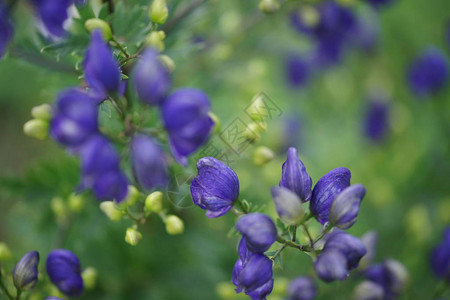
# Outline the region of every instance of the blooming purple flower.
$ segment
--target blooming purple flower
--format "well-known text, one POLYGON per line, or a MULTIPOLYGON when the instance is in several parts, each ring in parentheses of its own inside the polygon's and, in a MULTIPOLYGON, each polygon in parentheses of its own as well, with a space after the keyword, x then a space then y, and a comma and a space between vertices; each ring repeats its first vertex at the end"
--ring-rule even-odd
POLYGON ((369 102, 366 114, 364 128, 364 132, 367 137, 373 141, 379 141, 386 137, 389 129, 389 106, 387 102, 382 100, 375 100, 369 102))
POLYGON ((337 251, 344 255, 346 259, 347 264, 346 264, 348 271, 358 267, 360 259, 366 254, 367 250, 361 240, 343 231, 339 231, 337 232, 333 232, 327 240, 323 250, 324 252, 331 251, 337 251))
POLYGON ((271 190, 272 197, 274 201, 276 208, 277 213, 281 221, 288 225, 296 225, 300 223, 303 219, 305 215, 305 210, 299 197, 295 193, 288 189, 281 187, 273 187, 271 190))
POLYGON ((211 157, 204 157, 197 162, 198 175, 193 180, 190 188, 193 202, 201 208, 206 210, 206 216, 210 218, 218 217, 223 215, 229 211, 239 196, 239 182, 236 173, 229 167, 215 158, 211 157))
POLYGON ((356 223, 361 201, 365 195, 366 191, 365 187, 360 184, 356 184, 348 187, 338 194, 332 202, 330 209, 329 219, 332 224, 337 227, 341 229, 348 229, 356 223))
POLYGON ((79 260, 75 254, 68 250, 62 249, 58 249, 52 251, 48 256, 46 264, 47 274, 49 275, 50 279, 58 288, 61 292, 70 297, 76 297, 81 295, 84 289, 83 280, 81 276, 81 266, 79 260))
POLYGON ((314 268, 318 277, 322 280, 326 282, 330 282, 336 280, 345 280, 349 276, 349 272, 347 266, 347 261, 345 256, 340 252, 336 250, 332 250, 328 251, 325 251, 321 253, 314 264, 314 268))
POLYGON ((10 20, 10 13, 7 7, 2 3, 0 3, 0 58, 3 57, 3 56, 6 51, 8 45, 13 36, 14 32, 13 26, 10 20))
POLYGON ((208 138, 214 123, 208 114, 210 109, 210 102, 208 96, 203 92, 197 89, 191 88, 180 88, 169 96, 162 105, 162 117, 164 121, 165 127, 169 135, 169 143, 173 154, 176 160, 181 164, 187 166, 187 156, 196 151, 208 138))
POLYGON ((69 6, 73 4, 73 0, 31 0, 36 7, 36 8, 41 20, 48 32, 57 37, 62 37, 65 33, 63 26, 64 22, 68 19, 68 12, 69 6))
POLYGON ((138 184, 145 189, 150 190, 156 187, 162 187, 166 185, 168 181, 167 172, 167 168, 163 150, 160 147, 152 138, 142 134, 138 134, 132 138, 130 145, 130 155, 134 176, 138 184))
POLYGON ((144 102, 151 105, 157 105, 161 104, 168 94, 171 84, 171 79, 168 71, 164 65, 158 60, 158 52, 153 49, 147 49, 143 54, 141 59, 137 64, 134 70, 134 74, 133 78, 137 93, 140 99, 144 102))
POLYGON ((266 299, 266 296, 272 291, 273 285, 273 280, 272 261, 264 255, 260 254, 253 254, 245 261, 238 259, 233 270, 233 282, 237 288, 235 292, 239 293, 243 291, 254 300, 261 300, 266 299))
POLYGON ((107 94, 119 91, 121 75, 119 66, 109 46, 104 40, 100 30, 94 30, 91 36, 91 41, 87 50, 83 64, 85 72, 85 78, 90 87, 94 90, 95 94, 100 98, 105 98, 107 94))
POLYGON ((293 147, 288 149, 287 158, 282 167, 282 176, 279 185, 290 190, 295 193, 299 196, 302 202, 306 202, 310 200, 311 196, 311 192, 312 182, 311 178, 307 172, 305 167, 302 161, 298 157, 297 149, 293 147))
POLYGON ((290 86, 294 88, 299 88, 305 86, 310 76, 311 71, 309 66, 308 61, 299 55, 292 55, 287 58, 285 63, 286 75, 287 80, 290 86))
POLYGON ((276 241, 277 237, 277 230, 272 220, 267 216, 261 213, 252 213, 241 216, 236 223, 236 229, 245 237, 247 246, 250 251, 256 253, 262 253, 268 249, 276 241))
POLYGON ((317 287, 313 280, 309 277, 304 276, 296 278, 290 282, 288 289, 289 300, 310 300, 314 299, 317 293, 317 287))
POLYGON ((39 253, 36 251, 30 251, 23 256, 15 266, 13 273, 13 281, 16 288, 20 290, 26 290, 30 289, 34 287, 38 279, 38 275, 39 253))
POLYGON ((442 242, 433 249, 431 256, 431 265, 434 272, 438 277, 446 280, 450 282, 450 225, 444 230, 442 242))
POLYGON ((413 61, 408 71, 407 77, 410 89, 417 97, 425 97, 432 96, 446 85, 448 78, 448 63, 446 55, 437 47, 428 47, 413 61))
POLYGON ((75 147, 79 146, 92 136, 98 132, 98 106, 94 99, 80 89, 76 88, 71 88, 61 92, 58 96, 50 126, 50 131, 53 138, 64 146, 75 147))
POLYGON ((385 299, 395 299, 404 289, 407 283, 408 279, 408 273, 404 266, 399 262, 393 259, 389 259, 380 264, 373 265, 366 270, 365 275, 367 279, 379 285, 384 289, 385 299))
POLYGON ((312 192, 310 207, 312 213, 319 222, 323 224, 329 221, 329 212, 332 202, 337 195, 347 187, 350 185, 351 174, 349 170, 345 168, 340 167, 332 170, 323 176, 316 184, 312 192))

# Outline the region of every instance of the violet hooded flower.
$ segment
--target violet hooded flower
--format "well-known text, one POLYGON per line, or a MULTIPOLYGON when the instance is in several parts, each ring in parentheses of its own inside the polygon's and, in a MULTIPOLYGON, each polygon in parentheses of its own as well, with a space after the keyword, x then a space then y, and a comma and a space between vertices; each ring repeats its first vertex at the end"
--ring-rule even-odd
POLYGON ((41 20, 48 32, 57 37, 62 37, 65 33, 65 29, 63 28, 64 22, 69 18, 68 11, 69 7, 73 4, 74 0, 32 0, 32 1, 36 8, 38 13, 41 20))
POLYGON ((312 182, 311 178, 307 172, 305 167, 302 161, 298 157, 297 149, 293 147, 288 149, 287 158, 282 167, 282 176, 279 185, 290 190, 298 195, 302 202, 306 202, 310 200, 311 196, 311 192, 312 182))
POLYGON ((446 280, 450 282, 450 227, 448 227, 444 230, 442 242, 433 249, 431 256, 431 265, 434 272, 438 277, 446 280))
POLYGON ((368 268, 365 272, 365 277, 369 280, 379 285, 384 289, 385 299, 394 299, 404 290, 409 279, 409 275, 405 267, 401 263, 397 261, 392 259, 388 259, 382 263, 374 265, 368 268))
POLYGON ((150 105, 158 105, 162 103, 167 96, 170 89, 171 83, 170 75, 166 67, 158 60, 158 52, 153 49, 147 49, 143 54, 141 59, 135 67, 133 77, 136 90, 141 101, 150 105))
POLYGON ((316 184, 313 189, 311 198, 310 207, 312 213, 318 221, 322 224, 324 224, 329 221, 329 213, 331 205, 336 196, 342 191, 350 185, 351 174, 349 170, 345 168, 340 167, 332 170, 323 176, 316 184))
POLYGON ((277 237, 277 230, 273 221, 268 216, 261 213, 250 213, 240 217, 236 223, 236 228, 245 238, 246 244, 248 248, 251 252, 258 253, 262 253, 269 249, 272 244, 276 241, 277 237))
POLYGON ((356 223, 360 207, 360 204, 364 196, 365 196, 366 190, 364 186, 360 184, 356 184, 348 187, 338 194, 332 202, 330 209, 329 219, 332 224, 337 227, 341 229, 348 229, 356 223))
POLYGON ((315 272, 320 279, 326 282, 331 282, 337 280, 343 281, 349 276, 349 272, 347 266, 347 262, 345 256, 341 252, 334 250, 322 252, 318 257, 314 265, 315 272))
POLYGON ((171 94, 164 102, 161 107, 162 111, 162 116, 165 127, 169 135, 169 141, 170 147, 175 158, 182 165, 187 166, 187 156, 196 151, 199 147, 205 143, 209 136, 214 123, 209 115, 210 103, 208 96, 200 90, 193 88, 180 88, 171 94))
POLYGON ((193 202, 201 208, 206 210, 206 216, 210 218, 218 217, 223 215, 229 211, 239 196, 239 182, 236 173, 229 167, 217 159, 212 157, 204 157, 197 162, 198 175, 193 180, 190 188, 193 202))
POLYGON ((10 19, 10 13, 8 8, 2 3, 0 3, 0 58, 2 58, 7 49, 8 45, 11 40, 13 36, 14 32, 13 26, 10 19))
POLYGON ((387 102, 382 100, 376 100, 374 101, 370 101, 367 108, 364 127, 364 132, 367 137, 371 140, 375 142, 379 141, 385 138, 388 133, 389 128, 390 124, 389 119, 389 106, 387 102))
POLYGON ((62 249, 58 249, 52 251, 48 256, 46 264, 47 273, 52 283, 56 285, 61 292, 70 297, 76 297, 81 295, 84 289, 83 280, 81 276, 81 265, 79 260, 75 254, 68 250, 62 249))
POLYGON ((357 268, 361 259, 366 253, 367 251, 361 240, 343 231, 339 231, 331 234, 327 240, 323 250, 325 252, 333 250, 339 252, 345 256, 347 263, 347 269, 350 270, 357 268))
POLYGON ((289 300, 310 300, 314 299, 317 293, 317 286, 311 278, 306 276, 302 276, 294 279, 290 282, 288 289, 289 300))
POLYGON ((32 288, 36 285, 38 279, 38 275, 39 253, 36 251, 30 251, 23 256, 15 266, 13 272, 13 281, 16 288, 20 290, 28 290, 32 288))
POLYGON ((271 293, 273 286, 273 280, 272 261, 264 255, 260 254, 253 254, 245 261, 238 259, 233 270, 233 282, 237 288, 235 292, 239 293, 243 291, 254 300, 263 300, 271 293))

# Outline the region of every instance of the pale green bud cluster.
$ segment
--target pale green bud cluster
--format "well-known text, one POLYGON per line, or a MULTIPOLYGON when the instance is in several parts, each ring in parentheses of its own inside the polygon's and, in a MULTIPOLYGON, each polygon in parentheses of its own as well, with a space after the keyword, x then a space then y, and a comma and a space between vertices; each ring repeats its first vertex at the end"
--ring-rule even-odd
POLYGON ((117 206, 115 202, 111 201, 105 201, 100 204, 100 208, 110 220, 114 222, 118 222, 122 219, 123 215, 123 214, 119 207, 117 206))
POLYGON ((94 288, 95 288, 98 276, 98 273, 96 269, 92 267, 88 267, 82 272, 81 277, 82 275, 84 285, 87 290, 91 290, 94 288))
POLYGON ((136 246, 142 238, 142 234, 136 229, 132 227, 131 227, 126 230, 125 240, 126 242, 127 243, 132 246, 136 246))
POLYGON ((162 211, 162 207, 163 193, 159 191, 157 191, 148 195, 145 201, 144 211, 147 213, 159 213, 162 211))
POLYGON ((84 25, 86 29, 87 30, 91 33, 95 30, 100 30, 105 40, 109 40, 112 39, 112 32, 111 28, 107 22, 101 19, 96 18, 92 18, 87 20, 84 25))
POLYGON ((259 7, 261 11, 268 14, 276 12, 279 8, 280 6, 277 0, 263 0, 259 3, 259 7))
POLYGON ((273 151, 269 148, 264 146, 260 146, 254 151, 253 156, 253 161, 255 165, 260 167, 266 164, 272 160, 274 159, 275 155, 273 151))
POLYGON ((151 4, 149 13, 150 19, 153 23, 159 24, 163 24, 167 21, 169 11, 165 0, 153 0, 152 4, 151 4))
POLYGON ((168 215, 166 219, 166 230, 168 234, 173 235, 182 234, 184 231, 184 222, 178 217, 174 215, 168 215))
POLYGON ((23 130, 26 135, 38 139, 43 140, 47 138, 49 134, 49 124, 52 114, 52 109, 50 105, 46 104, 43 104, 32 108, 31 113, 33 119, 26 122, 23 127, 23 130))
POLYGON ((164 41, 166 36, 164 32, 165 31, 153 31, 146 37, 145 42, 145 44, 150 47, 157 49, 158 51, 162 51, 166 48, 165 47, 164 41))

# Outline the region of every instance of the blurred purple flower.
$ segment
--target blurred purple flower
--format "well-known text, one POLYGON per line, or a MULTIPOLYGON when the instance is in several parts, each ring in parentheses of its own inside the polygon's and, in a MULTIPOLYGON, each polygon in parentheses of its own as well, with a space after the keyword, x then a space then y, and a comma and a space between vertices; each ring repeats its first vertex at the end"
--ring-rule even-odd
POLYGON ((356 286, 353 300, 383 300, 385 299, 385 295, 384 290, 379 284, 369 281, 364 281, 362 282, 356 286))
POLYGON ((39 253, 36 251, 30 251, 23 256, 15 266, 13 272, 13 281, 16 288, 20 290, 28 290, 34 287, 38 280, 38 275, 39 253))
POLYGON ((48 32, 57 37, 62 37, 65 33, 65 29, 63 28, 64 22, 69 18, 68 11, 69 7, 73 4, 74 0, 31 0, 35 6, 41 20, 48 32))
POLYGON ((450 225, 444 231, 442 240, 440 244, 436 246, 432 252, 431 257, 431 265, 434 272, 438 277, 446 280, 450 282, 450 225))
POLYGON ((8 8, 1 2, 0 5, 0 58, 2 58, 12 38, 14 33, 14 29, 10 19, 10 13, 8 8))
POLYGON ((273 286, 273 280, 272 261, 264 255, 260 254, 253 254, 245 261, 238 259, 233 270, 233 282, 237 288, 235 292, 239 293, 243 291, 254 300, 262 300, 267 298, 265 297, 271 293, 273 286))
POLYGON ((81 276, 81 266, 79 260, 73 252, 63 249, 58 249, 52 251, 48 256, 46 264, 47 273, 51 280, 58 288, 61 292, 70 297, 77 297, 81 295, 84 289, 83 280, 81 276))
POLYGON ((404 266, 399 262, 392 259, 388 259, 382 263, 374 265, 368 268, 365 273, 366 278, 371 281, 379 285, 383 288, 385 294, 384 299, 391 300, 397 298, 399 294, 403 291, 407 283, 408 279, 408 273, 404 266))
POLYGON ((197 162, 198 175, 193 180, 190 188, 193 202, 201 208, 206 210, 206 216, 210 218, 218 217, 223 215, 229 211, 239 196, 239 182, 236 173, 229 167, 215 158, 211 157, 204 157, 197 162))
POLYGON ((277 230, 271 218, 261 213, 250 213, 240 217, 236 223, 236 228, 245 238, 247 247, 251 252, 258 253, 262 253, 269 249, 272 244, 276 241, 277 237, 277 230))
POLYGON ((317 293, 317 287, 313 280, 309 277, 304 276, 293 279, 290 283, 288 289, 289 300, 310 300, 314 299, 317 293))
POLYGON ((348 187, 338 194, 332 202, 330 209, 329 219, 332 224, 337 227, 341 229, 348 229, 356 223, 360 207, 360 204, 364 196, 365 196, 366 190, 364 186, 360 184, 356 184, 348 187))
POLYGON ((304 87, 307 83, 311 72, 310 67, 308 61, 299 55, 291 55, 286 59, 285 64, 286 74, 286 78, 288 82, 291 87, 296 88, 304 87))
POLYGON ((376 254, 376 248, 378 237, 377 233, 374 231, 369 231, 364 234, 361 238, 361 242, 363 243, 365 247, 367 252, 366 253, 363 257, 360 262, 359 268, 361 269, 365 269, 370 266, 373 262, 375 258, 376 254))
POLYGON ((326 282, 331 282, 335 280, 343 281, 349 276, 349 272, 347 268, 347 262, 345 256, 341 252, 334 250, 322 252, 318 257, 314 265, 315 272, 320 279, 326 282))
POLYGON ((305 167, 303 163, 298 157, 298 152, 296 148, 292 147, 288 149, 286 161, 282 164, 282 174, 279 186, 286 188, 290 190, 298 195, 302 202, 306 202, 310 200, 311 196, 312 179, 307 172, 305 167))
POLYGON ((47 297, 43 300, 63 300, 63 299, 53 296, 48 296, 50 297, 47 297))
POLYGON ((337 251, 344 255, 346 259, 346 266, 349 271, 357 267, 358 267, 360 259, 365 255, 367 251, 364 245, 361 240, 343 231, 339 231, 331 234, 327 240, 323 250, 324 252, 334 250, 332 251, 337 251))
POLYGON ((375 8, 381 8, 381 7, 389 4, 395 1, 393 0, 367 0, 367 2, 375 8))
POLYGON ((389 119, 389 106, 387 102, 380 99, 369 101, 366 113, 364 128, 364 132, 367 137, 373 141, 379 141, 386 137, 388 133, 389 128, 390 124, 389 119))

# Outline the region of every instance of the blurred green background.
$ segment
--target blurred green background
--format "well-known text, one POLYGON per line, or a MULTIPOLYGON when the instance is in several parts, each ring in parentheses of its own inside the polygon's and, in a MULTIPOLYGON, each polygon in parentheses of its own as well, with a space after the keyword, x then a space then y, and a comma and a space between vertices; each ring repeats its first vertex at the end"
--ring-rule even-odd
MULTIPOLYGON (((263 91, 284 113, 270 120, 259 144, 267 146, 277 152, 277 158, 260 168, 253 165, 251 159, 253 146, 247 149, 231 166, 239 175, 242 197, 253 203, 265 206, 265 212, 275 216, 269 188, 278 184, 285 155, 282 150, 285 119, 294 117, 301 121, 298 150, 314 183, 329 170, 342 166, 352 170, 352 182, 365 184, 367 191, 357 223, 349 232, 357 236, 374 229, 379 235, 377 261, 392 257, 405 264, 410 273, 410 284, 401 299, 429 299, 438 283, 429 266, 430 250, 440 240, 442 228, 450 222, 450 88, 446 89, 428 101, 417 100, 408 90, 405 78, 406 69, 411 60, 426 46, 435 45, 449 53, 444 36, 445 24, 449 20, 450 4, 449 0, 399 0, 380 12, 381 32, 377 52, 369 56, 355 51, 349 52, 341 64, 315 76, 304 89, 292 90, 286 83, 283 66, 286 53, 308 48, 308 41, 292 29, 289 23, 289 14, 293 4, 288 2, 277 14, 265 16, 257 9, 258 1, 208 1, 197 9, 167 36, 165 53, 173 58, 177 67, 173 75, 175 87, 194 86, 203 90, 211 97, 213 109, 225 127, 237 117, 248 120, 244 110, 256 94, 263 91), (378 145, 367 141, 362 133, 366 98, 372 88, 381 88, 391 95, 391 125, 389 137, 378 145), (193 45, 192 40, 199 36, 206 42, 193 45)), ((99 276, 95 289, 86 292, 81 299, 234 299, 230 285, 232 268, 237 256, 237 236, 227 236, 235 221, 235 215, 229 214, 217 219, 207 219, 202 210, 192 205, 187 189, 180 189, 181 205, 166 200, 164 206, 184 218, 186 229, 182 236, 168 236, 159 218, 152 216, 142 228, 143 240, 134 248, 124 242, 125 230, 132 222, 111 223, 99 209, 95 199, 88 199, 82 212, 73 217, 63 247, 72 250, 80 257, 83 267, 91 266, 97 269, 99 276)), ((78 183, 79 163, 52 141, 40 141, 24 136, 22 126, 30 117, 31 107, 43 103, 52 103, 61 89, 78 84, 77 76, 52 71, 26 62, 11 55, 0 62, 0 197, 0 241, 5 241, 18 259, 31 249, 41 252, 41 269, 47 255, 58 241, 57 223, 50 207, 52 197, 68 195, 78 183)), ((309 257, 288 248, 283 254, 283 267, 275 270, 276 288, 270 299, 282 299, 286 280, 314 272, 309 257)), ((318 299, 349 299, 358 280, 356 276, 344 282, 321 284, 318 299)), ((24 9, 17 16, 16 23, 22 23, 16 34, 17 41, 29 37, 27 26, 23 24, 28 12, 24 9)), ((195 163, 191 162, 188 174, 195 174, 195 163)), ((128 1, 129 6, 146 1, 128 1)))

